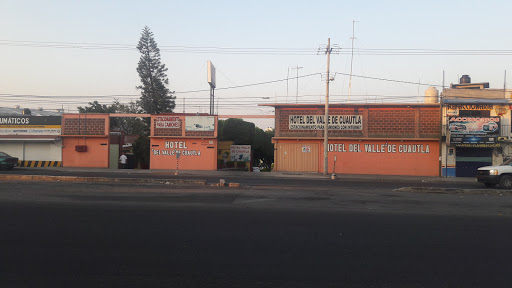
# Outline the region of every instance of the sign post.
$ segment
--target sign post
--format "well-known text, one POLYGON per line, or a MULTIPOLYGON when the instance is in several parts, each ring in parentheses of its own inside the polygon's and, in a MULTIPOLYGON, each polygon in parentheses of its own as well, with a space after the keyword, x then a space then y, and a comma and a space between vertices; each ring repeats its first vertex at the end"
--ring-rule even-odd
POLYGON ((180 150, 176 150, 176 155, 177 165, 175 175, 179 175, 179 160, 181 155, 181 151, 180 150))

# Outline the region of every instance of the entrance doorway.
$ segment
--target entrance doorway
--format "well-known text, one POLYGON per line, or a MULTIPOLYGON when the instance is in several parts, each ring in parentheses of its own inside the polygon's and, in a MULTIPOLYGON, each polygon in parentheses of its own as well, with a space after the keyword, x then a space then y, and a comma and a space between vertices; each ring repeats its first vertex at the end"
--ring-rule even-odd
POLYGON ((492 165, 492 149, 486 148, 474 148, 456 147, 456 177, 476 177, 476 172, 479 167, 492 165))

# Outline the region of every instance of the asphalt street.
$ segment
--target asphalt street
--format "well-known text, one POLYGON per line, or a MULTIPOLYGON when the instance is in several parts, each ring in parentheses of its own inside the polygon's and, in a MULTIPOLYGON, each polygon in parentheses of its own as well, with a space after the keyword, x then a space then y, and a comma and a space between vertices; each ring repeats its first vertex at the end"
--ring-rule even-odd
POLYGON ((301 187, 285 186, 281 188, 262 186, 231 188, 226 187, 150 185, 14 182, 0 182, 0 250, 1 256, 0 287, 510 287, 512 224, 512 196, 505 194, 453 194, 400 192, 389 186, 366 182, 336 187, 317 186, 315 182, 301 187))

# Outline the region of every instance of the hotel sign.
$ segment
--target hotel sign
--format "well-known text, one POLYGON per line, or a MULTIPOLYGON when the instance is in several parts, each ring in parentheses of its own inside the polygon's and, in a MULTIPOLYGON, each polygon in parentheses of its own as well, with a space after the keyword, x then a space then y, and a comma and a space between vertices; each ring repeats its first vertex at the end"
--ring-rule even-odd
MULTIPOLYGON (((325 124, 325 115, 289 115, 289 130, 324 130, 325 124)), ((363 130, 362 115, 333 115, 328 117, 328 130, 363 130)))

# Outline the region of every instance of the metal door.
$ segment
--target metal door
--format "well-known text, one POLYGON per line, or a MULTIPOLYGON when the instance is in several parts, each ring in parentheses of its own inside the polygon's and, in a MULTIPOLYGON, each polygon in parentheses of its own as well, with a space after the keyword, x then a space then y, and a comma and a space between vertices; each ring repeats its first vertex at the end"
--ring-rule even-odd
POLYGON ((278 143, 277 148, 277 162, 276 160, 277 171, 293 171, 316 172, 318 171, 318 143, 278 143))

